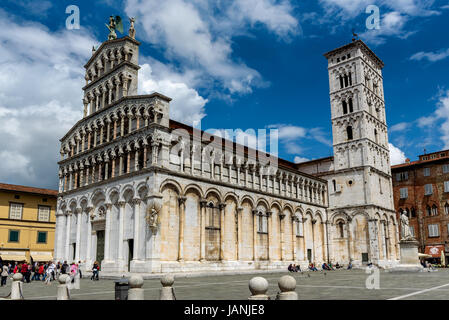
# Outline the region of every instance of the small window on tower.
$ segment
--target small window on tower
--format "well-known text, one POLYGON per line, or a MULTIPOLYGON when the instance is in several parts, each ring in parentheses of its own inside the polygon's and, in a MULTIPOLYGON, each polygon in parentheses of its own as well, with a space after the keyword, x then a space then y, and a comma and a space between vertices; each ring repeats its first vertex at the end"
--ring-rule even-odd
POLYGON ((352 126, 348 126, 346 129, 347 133, 347 138, 348 140, 352 140, 353 138, 353 133, 352 126))
POLYGON ((347 104, 346 101, 343 101, 342 104, 343 110, 343 114, 347 114, 348 112, 347 104))

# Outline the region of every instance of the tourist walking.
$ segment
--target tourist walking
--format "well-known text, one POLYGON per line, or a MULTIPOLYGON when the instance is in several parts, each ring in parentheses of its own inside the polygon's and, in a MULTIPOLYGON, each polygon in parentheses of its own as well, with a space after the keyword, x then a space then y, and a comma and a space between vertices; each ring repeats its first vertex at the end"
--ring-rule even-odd
POLYGON ((40 277, 43 276, 44 272, 44 265, 41 263, 40 262, 38 269, 38 271, 37 280, 41 280, 40 277))
POLYGON ((82 274, 81 269, 82 263, 80 260, 77 265, 80 278, 81 279, 82 278, 82 274))
POLYGON ((64 262, 61 267, 61 274, 67 274, 69 270, 69 264, 68 266, 67 261, 64 261, 64 262))
POLYGON ((1 275, 1 286, 7 285, 6 284, 7 278, 8 277, 8 273, 9 269, 7 265, 3 265, 1 275))
POLYGON ((59 278, 59 276, 61 273, 61 263, 59 260, 56 266, 56 277, 59 278))
POLYGON ((100 267, 98 261, 95 261, 93 266, 92 269, 92 273, 91 280, 99 280, 99 275, 100 267))

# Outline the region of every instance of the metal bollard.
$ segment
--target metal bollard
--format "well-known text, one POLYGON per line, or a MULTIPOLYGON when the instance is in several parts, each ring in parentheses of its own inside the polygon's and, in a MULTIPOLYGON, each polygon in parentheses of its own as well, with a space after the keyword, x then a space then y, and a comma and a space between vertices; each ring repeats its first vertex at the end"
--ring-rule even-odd
POLYGON ((60 284, 57 289, 57 300, 70 300, 69 292, 68 289, 67 285, 67 281, 70 277, 66 274, 63 274, 59 276, 58 280, 60 284))
POLYGON ((161 283, 163 287, 161 288, 160 293, 160 299, 158 300, 176 300, 173 287, 172 286, 174 282, 174 277, 171 275, 165 275, 165 276, 161 278, 161 283))
POLYGON ((11 300, 23 300, 24 298, 22 292, 22 287, 23 281, 22 283, 23 275, 19 272, 13 275, 13 280, 11 288, 11 300))
POLYGON ((278 282, 278 285, 281 291, 281 292, 277 294, 276 299, 277 300, 298 300, 298 295, 295 291, 296 285, 296 280, 293 276, 285 275, 280 278, 278 282))
POLYGON ((128 296, 128 300, 144 300, 144 289, 142 289, 143 283, 144 285, 144 281, 141 275, 132 275, 129 279, 129 285, 128 296))
POLYGON ((268 290, 268 282, 265 278, 261 277, 253 277, 249 282, 249 290, 250 290, 252 294, 248 299, 249 300, 269 300, 269 296, 266 294, 268 290))

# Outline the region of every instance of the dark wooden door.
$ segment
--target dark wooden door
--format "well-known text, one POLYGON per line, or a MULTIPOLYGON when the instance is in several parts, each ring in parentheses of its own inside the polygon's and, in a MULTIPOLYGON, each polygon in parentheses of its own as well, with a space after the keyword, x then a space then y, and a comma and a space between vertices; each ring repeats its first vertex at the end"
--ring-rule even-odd
POLYGON ((96 231, 97 237, 97 242, 96 259, 100 264, 103 259, 104 259, 104 253, 105 235, 104 230, 100 230, 102 231, 96 231))

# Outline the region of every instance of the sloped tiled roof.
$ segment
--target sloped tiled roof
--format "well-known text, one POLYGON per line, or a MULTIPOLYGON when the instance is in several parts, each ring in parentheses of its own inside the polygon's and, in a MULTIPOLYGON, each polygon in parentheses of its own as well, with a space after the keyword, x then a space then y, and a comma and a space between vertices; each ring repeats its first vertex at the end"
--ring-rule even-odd
POLYGON ((56 197, 59 191, 55 190, 39 188, 25 186, 0 183, 0 191, 12 191, 29 193, 47 195, 56 197))

